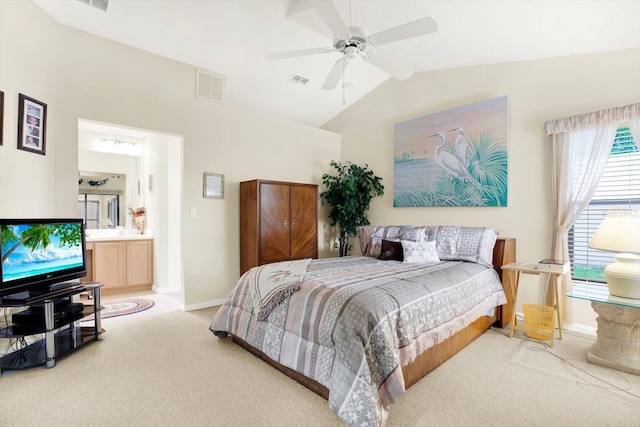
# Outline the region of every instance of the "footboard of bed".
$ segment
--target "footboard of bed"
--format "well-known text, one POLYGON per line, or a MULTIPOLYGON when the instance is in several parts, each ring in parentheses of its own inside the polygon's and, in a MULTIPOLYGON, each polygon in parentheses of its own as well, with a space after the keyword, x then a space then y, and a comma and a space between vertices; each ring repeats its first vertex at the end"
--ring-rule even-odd
POLYGON ((329 389, 316 381, 303 375, 298 372, 275 361, 268 356, 262 351, 257 349, 236 336, 230 334, 229 335, 233 342, 267 363, 289 377, 295 380, 328 401, 329 393, 329 389))
POLYGON ((496 320, 497 316, 490 317, 486 316, 482 316, 464 329, 458 332, 439 344, 428 349, 416 357, 414 361, 402 368, 405 384, 405 388, 407 389, 445 362, 472 342, 488 330, 496 320))
MULTIPOLYGON (((468 345, 477 338, 487 331, 496 320, 496 316, 491 317, 483 316, 464 329, 458 332, 441 343, 423 352, 411 363, 402 368, 403 375, 405 382, 405 389, 407 389, 445 362, 468 345)), ((264 353, 234 335, 230 335, 232 341, 265 362, 327 400, 329 396, 329 389, 316 381, 303 375, 298 372, 279 363, 270 358, 264 353)))

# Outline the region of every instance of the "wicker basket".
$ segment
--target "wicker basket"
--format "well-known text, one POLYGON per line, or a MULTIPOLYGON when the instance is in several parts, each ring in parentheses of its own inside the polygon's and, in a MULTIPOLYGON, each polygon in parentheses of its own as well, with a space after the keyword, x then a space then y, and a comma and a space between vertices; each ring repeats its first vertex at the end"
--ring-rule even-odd
POLYGON ((554 308, 549 306, 533 304, 523 304, 524 320, 525 327, 529 328, 533 331, 525 332, 528 337, 539 340, 546 340, 553 339, 554 330, 554 326, 553 322, 554 318, 554 308))

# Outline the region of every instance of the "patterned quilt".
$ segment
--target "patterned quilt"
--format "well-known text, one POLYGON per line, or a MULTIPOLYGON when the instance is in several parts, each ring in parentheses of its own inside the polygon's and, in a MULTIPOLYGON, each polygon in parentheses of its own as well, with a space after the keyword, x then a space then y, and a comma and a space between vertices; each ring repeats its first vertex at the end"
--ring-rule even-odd
POLYGON ((299 289, 274 307, 263 322, 255 316, 249 271, 244 274, 214 318, 210 328, 218 336, 228 332, 257 348, 279 363, 317 381, 329 389, 329 405, 334 412, 352 426, 384 426, 387 416, 387 409, 405 389, 401 368, 426 349, 441 342, 506 301, 498 276, 493 269, 471 262, 449 261, 432 264, 410 264, 393 261, 381 261, 370 257, 352 256, 339 258, 311 260, 299 289))

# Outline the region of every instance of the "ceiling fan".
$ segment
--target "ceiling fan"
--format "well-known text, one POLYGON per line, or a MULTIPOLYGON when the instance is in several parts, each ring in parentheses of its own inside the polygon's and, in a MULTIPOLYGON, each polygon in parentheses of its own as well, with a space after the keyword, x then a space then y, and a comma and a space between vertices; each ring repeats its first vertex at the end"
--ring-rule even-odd
POLYGON ((268 54, 268 59, 275 60, 339 51, 344 55, 335 62, 321 89, 328 90, 336 88, 343 75, 348 62, 359 56, 366 62, 401 80, 407 79, 413 74, 413 70, 406 66, 379 55, 372 51, 372 47, 432 33, 437 31, 437 23, 430 17, 424 18, 387 29, 371 35, 362 27, 347 25, 332 0, 308 0, 309 4, 334 34, 333 42, 331 47, 324 47, 312 48, 268 54))

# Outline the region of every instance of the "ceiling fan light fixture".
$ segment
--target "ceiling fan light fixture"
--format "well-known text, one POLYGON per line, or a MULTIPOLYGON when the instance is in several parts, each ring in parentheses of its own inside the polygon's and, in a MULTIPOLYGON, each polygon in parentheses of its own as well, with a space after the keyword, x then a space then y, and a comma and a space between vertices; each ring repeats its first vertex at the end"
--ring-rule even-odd
POLYGON ((347 46, 344 51, 344 55, 346 59, 353 59, 357 57, 359 51, 357 47, 353 46, 347 46))

